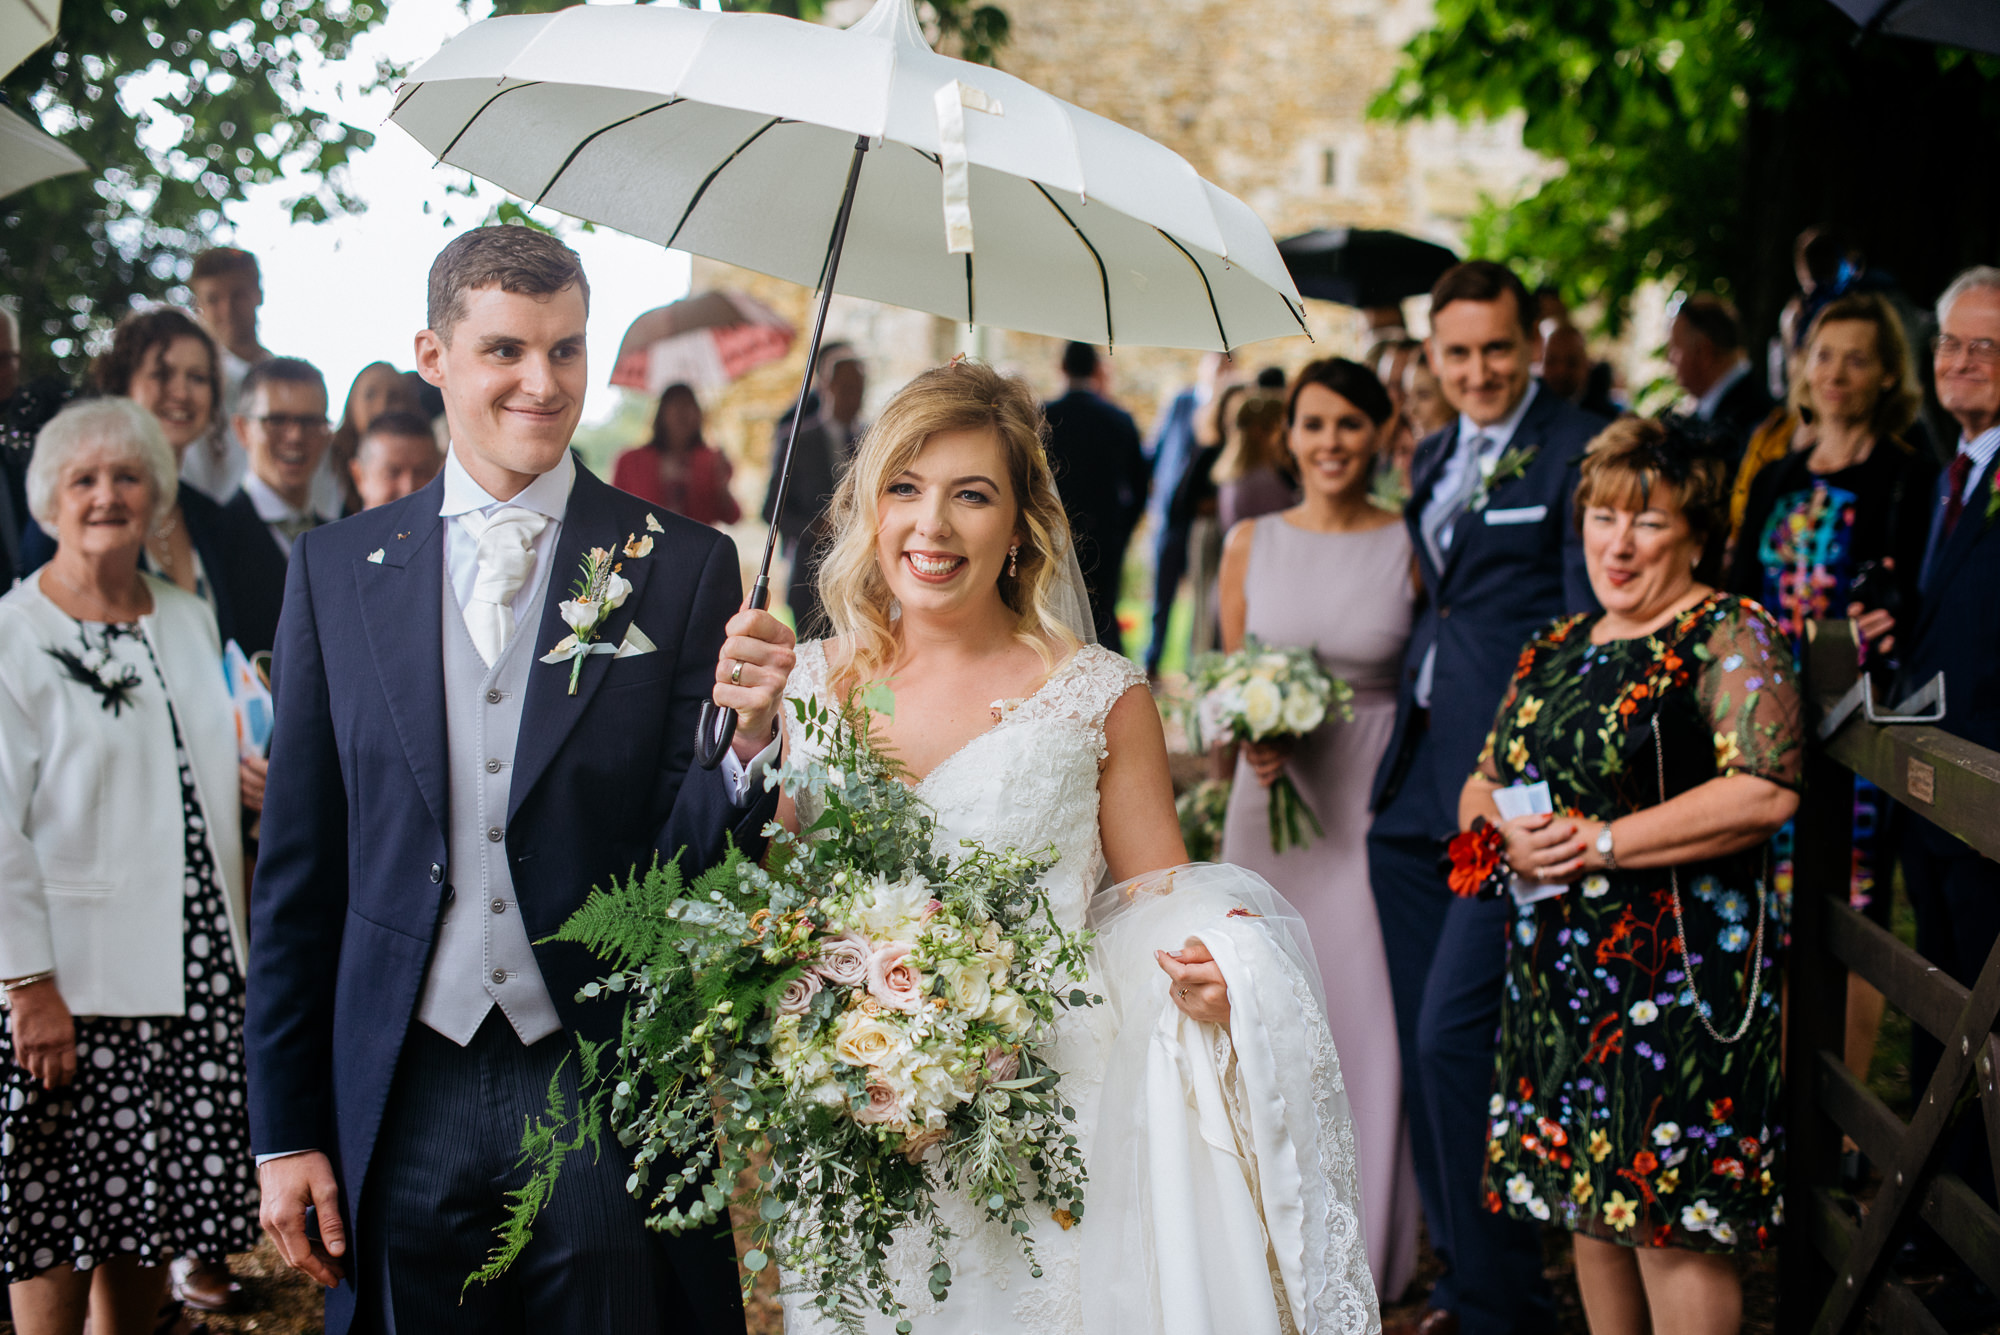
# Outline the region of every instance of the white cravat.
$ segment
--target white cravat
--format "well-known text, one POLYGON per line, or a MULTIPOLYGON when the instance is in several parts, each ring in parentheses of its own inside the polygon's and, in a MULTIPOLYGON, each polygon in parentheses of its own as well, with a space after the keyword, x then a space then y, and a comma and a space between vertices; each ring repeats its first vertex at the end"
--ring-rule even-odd
POLYGON ((535 570, 535 539, 550 521, 544 516, 516 506, 506 506, 489 515, 470 511, 459 518, 477 539, 477 571, 471 597, 462 611, 472 641, 489 667, 496 662, 513 636, 515 625, 513 599, 535 570))

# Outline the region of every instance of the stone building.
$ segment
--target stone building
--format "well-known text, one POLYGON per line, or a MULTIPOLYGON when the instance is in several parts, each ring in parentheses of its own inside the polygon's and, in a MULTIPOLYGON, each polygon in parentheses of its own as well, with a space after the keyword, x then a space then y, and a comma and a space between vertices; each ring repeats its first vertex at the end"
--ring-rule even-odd
MULTIPOLYGON (((1367 106, 1393 73, 1401 46, 1432 21, 1429 0, 1003 0, 1014 29, 1000 66, 1064 99, 1141 131, 1179 152, 1204 176, 1246 201, 1278 237, 1331 225, 1392 228, 1457 247, 1464 221, 1484 197, 1514 198, 1546 168, 1521 145, 1518 125, 1393 124, 1368 120, 1367 106)), ((932 316, 841 298, 833 303, 828 336, 852 340, 868 359, 873 405, 922 368, 969 349, 1054 393, 1060 344, 1053 340, 964 327, 932 316)), ((789 406, 802 363, 812 295, 792 285, 698 258, 693 288, 727 286, 747 289, 796 321, 802 333, 790 358, 746 377, 710 406, 709 437, 737 458, 746 512, 762 500, 773 421, 789 406)), ((1114 394, 1148 430, 1162 402, 1193 376, 1198 354, 1120 346, 1111 360, 1114 394)), ((1366 330, 1357 311, 1317 302, 1307 304, 1312 335, 1252 345, 1236 354, 1246 373, 1273 363, 1292 368, 1315 356, 1360 353, 1366 330)), ((844 25, 865 13, 871 0, 830 0, 825 18, 844 25)), ((1421 300, 1410 305, 1409 319, 1421 323, 1421 300)))

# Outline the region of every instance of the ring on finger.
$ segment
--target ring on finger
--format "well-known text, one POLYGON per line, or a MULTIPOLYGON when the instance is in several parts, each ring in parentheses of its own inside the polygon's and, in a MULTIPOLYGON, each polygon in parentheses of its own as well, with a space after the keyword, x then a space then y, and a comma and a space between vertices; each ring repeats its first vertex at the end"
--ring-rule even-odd
POLYGON ((729 678, 730 685, 740 685, 741 678, 744 664, 740 661, 734 663, 729 678))

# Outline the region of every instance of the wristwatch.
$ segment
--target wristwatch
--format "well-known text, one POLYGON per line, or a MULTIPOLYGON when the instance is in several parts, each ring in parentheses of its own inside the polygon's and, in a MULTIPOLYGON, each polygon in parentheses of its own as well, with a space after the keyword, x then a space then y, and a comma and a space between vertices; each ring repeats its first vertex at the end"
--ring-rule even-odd
POLYGON ((1595 848, 1607 869, 1616 870, 1617 865, 1614 853, 1614 843, 1611 825, 1606 823, 1595 840, 1595 848))

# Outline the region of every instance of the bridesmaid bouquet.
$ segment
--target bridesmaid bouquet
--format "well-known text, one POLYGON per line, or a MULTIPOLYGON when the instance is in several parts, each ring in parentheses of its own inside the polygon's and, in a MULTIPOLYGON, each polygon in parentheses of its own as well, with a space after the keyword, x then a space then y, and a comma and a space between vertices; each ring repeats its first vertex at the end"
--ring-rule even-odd
MULTIPOLYGON (((676 862, 596 892, 553 939, 583 944, 614 970, 581 994, 628 998, 623 1032, 607 1071, 604 1046, 581 1043, 583 1106, 571 1110, 554 1089, 548 1114, 523 1139, 533 1178, 517 1196, 498 1249, 474 1281, 499 1275, 518 1254, 567 1154, 597 1143, 606 1116, 634 1163, 628 1189, 650 1206, 649 1225, 675 1232, 726 1227, 732 1203, 750 1217, 747 1271, 782 1265, 828 1321, 858 1333, 868 1308, 908 1326, 885 1260, 896 1229, 924 1229, 933 1253, 928 1286, 942 1300, 951 1282, 937 1193, 962 1190, 1013 1233, 1036 1276, 1029 1201, 1066 1229, 1081 1215, 1085 1169, 1056 1072, 1041 1056, 1041 1043, 1059 1010, 1102 1001, 1069 981, 1086 974, 1090 936, 1055 924, 1041 880, 1054 858, 975 846, 955 860, 932 852, 933 818, 870 737, 866 703, 835 712, 811 701, 793 701, 803 729, 828 759, 795 753, 775 777, 789 792, 817 794, 824 812, 802 836, 778 832, 766 867, 736 852, 684 889, 676 862)), ((894 701, 879 688, 870 703, 888 713, 894 701)))
MULTIPOLYGON (((1269 648, 1252 635, 1235 654, 1203 656, 1189 672, 1195 698, 1188 724, 1191 739, 1204 748, 1226 741, 1262 741, 1300 738, 1318 728, 1333 708, 1351 720, 1352 688, 1323 670, 1308 648, 1269 648)), ((1288 774, 1281 773, 1269 790, 1269 828, 1274 853, 1304 845, 1324 831, 1288 774)))

